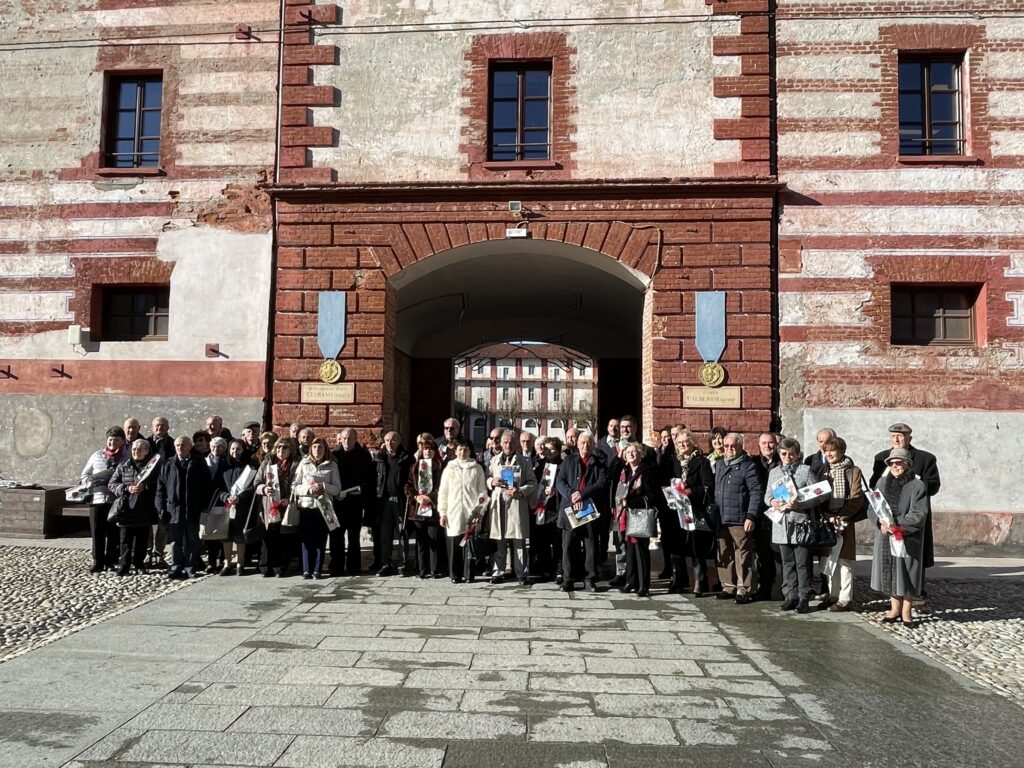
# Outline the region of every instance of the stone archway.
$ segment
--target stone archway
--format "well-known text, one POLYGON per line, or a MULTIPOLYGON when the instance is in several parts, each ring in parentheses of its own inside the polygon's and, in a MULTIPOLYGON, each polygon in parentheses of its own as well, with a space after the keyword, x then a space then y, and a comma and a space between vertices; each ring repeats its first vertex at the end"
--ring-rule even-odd
POLYGON ((552 183, 466 184, 358 187, 280 188, 273 191, 279 220, 274 317, 272 405, 275 425, 296 421, 333 428, 348 425, 379 431, 395 425, 396 405, 409 397, 413 376, 395 350, 400 334, 398 309, 404 270, 411 276, 431 259, 445 260, 465 247, 506 248, 506 231, 525 220, 508 212, 510 199, 522 202, 532 243, 543 243, 629 273, 643 286, 640 347, 641 413, 645 428, 679 420, 701 431, 715 423, 749 431, 769 428, 777 411, 773 335, 775 331, 771 231, 775 184, 768 182, 552 183), (683 388, 699 386, 695 373, 700 361, 693 344, 694 324, 692 291, 726 290, 729 340, 723 359, 732 383, 742 388, 742 409, 722 412, 706 407, 684 408, 683 388), (302 383, 315 381, 320 358, 316 340, 318 294, 326 290, 348 292, 347 344, 340 357, 351 385, 351 402, 315 403, 303 397, 302 383))

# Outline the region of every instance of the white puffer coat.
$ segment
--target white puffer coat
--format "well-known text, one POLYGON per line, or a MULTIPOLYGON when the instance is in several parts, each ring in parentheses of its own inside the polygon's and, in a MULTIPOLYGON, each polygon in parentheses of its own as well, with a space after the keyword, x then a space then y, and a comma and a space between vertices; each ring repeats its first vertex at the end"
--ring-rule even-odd
POLYGON ((456 459, 448 463, 442 474, 438 494, 438 509, 440 516, 447 518, 446 533, 450 537, 465 535, 471 514, 478 505, 481 496, 487 498, 488 492, 484 471, 480 464, 471 459, 462 460, 456 459))
POLYGON ((310 491, 311 482, 315 481, 324 488, 325 495, 329 497, 336 497, 341 491, 340 478, 337 465, 333 460, 328 459, 317 465, 308 455, 299 463, 293 483, 293 492, 297 499, 299 506, 308 509, 316 508, 316 502, 310 491))

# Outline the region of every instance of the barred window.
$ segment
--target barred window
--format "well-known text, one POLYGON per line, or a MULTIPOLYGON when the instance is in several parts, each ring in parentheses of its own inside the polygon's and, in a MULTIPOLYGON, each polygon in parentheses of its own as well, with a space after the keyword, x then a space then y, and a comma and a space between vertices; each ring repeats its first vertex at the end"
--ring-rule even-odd
POLYGON ((162 75, 152 75, 141 77, 112 77, 109 82, 108 99, 108 129, 106 151, 106 163, 108 167, 119 168, 155 167, 159 166, 162 101, 162 75))

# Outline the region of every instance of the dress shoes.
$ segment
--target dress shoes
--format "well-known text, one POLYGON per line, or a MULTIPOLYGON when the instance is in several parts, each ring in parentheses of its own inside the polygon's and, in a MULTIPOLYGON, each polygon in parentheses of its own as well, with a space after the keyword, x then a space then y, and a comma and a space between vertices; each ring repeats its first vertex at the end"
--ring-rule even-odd
POLYGON ((830 612, 847 612, 851 610, 851 604, 848 602, 837 602, 829 606, 827 610, 830 612))
POLYGON ((725 590, 715 593, 715 598, 721 600, 731 600, 735 599, 735 595, 731 593, 727 592, 725 590))
POLYGON ((619 588, 625 585, 626 581, 624 575, 617 575, 610 580, 608 584, 609 588, 619 588))
POLYGON ((742 605, 751 603, 752 599, 750 595, 743 594, 745 595, 737 595, 735 598, 735 603, 738 605, 742 605))
POLYGON ((564 581, 560 588, 564 592, 571 592, 575 591, 575 587, 573 581, 564 581))
POLYGON ((584 581, 584 587, 587 592, 595 593, 597 590, 596 586, 593 580, 588 579, 584 581))
POLYGON ((806 614, 810 612, 810 607, 809 603, 807 599, 800 599, 796 607, 796 613, 801 614, 806 614))
POLYGON ((799 604, 799 600, 796 598, 789 598, 781 604, 780 609, 782 611, 788 611, 795 610, 799 604))
POLYGON ((395 574, 395 569, 389 565, 385 565, 377 571, 377 576, 384 577, 391 576, 395 574))

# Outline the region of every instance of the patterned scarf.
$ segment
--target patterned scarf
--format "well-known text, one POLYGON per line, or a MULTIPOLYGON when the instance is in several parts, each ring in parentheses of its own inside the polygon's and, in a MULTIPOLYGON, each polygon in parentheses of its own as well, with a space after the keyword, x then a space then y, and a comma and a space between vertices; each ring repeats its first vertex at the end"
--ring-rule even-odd
POLYGON ((832 498, 838 501, 847 499, 849 491, 846 472, 853 466, 852 460, 848 457, 844 456, 842 459, 834 464, 829 464, 828 467, 832 484, 832 498))

